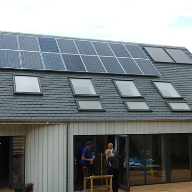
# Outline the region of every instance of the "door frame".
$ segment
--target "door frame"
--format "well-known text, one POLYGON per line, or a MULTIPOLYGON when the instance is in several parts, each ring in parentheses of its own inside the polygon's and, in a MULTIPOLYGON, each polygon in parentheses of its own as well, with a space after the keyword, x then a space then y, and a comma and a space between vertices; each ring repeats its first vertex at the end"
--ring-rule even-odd
POLYGON ((121 135, 117 135, 115 137, 117 138, 115 139, 117 143, 116 144, 117 147, 116 148, 119 153, 119 139, 122 137, 124 137, 126 141, 126 145, 125 146, 127 150, 126 151, 126 163, 127 161, 126 168, 126 175, 127 179, 126 186, 119 185, 120 188, 127 191, 130 191, 130 180, 129 165, 129 135, 127 134, 123 135, 125 134, 121 135))

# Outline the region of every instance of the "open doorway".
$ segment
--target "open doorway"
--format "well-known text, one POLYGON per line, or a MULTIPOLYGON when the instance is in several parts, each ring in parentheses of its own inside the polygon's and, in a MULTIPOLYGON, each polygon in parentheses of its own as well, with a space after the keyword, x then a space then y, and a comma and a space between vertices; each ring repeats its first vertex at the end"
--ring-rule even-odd
MULTIPOLYGON (((105 175, 107 174, 107 172, 105 168, 105 158, 101 158, 100 153, 104 153, 108 146, 109 141, 110 142, 114 144, 114 148, 115 146, 115 136, 113 135, 99 135, 95 136, 85 135, 74 136, 74 182, 74 187, 75 191, 78 191, 83 189, 83 181, 82 170, 81 165, 78 165, 79 162, 81 158, 81 154, 83 149, 88 141, 92 141, 93 143, 93 145, 91 151, 91 157, 94 156, 95 156, 95 161, 90 165, 89 172, 90 172, 89 175, 101 175, 101 173, 105 175)), ((98 180, 96 181, 95 179, 94 183, 95 182, 99 185, 102 181, 98 180)))
POLYGON ((16 189, 23 188, 24 184, 24 175, 25 149, 25 137, 23 136, 14 136, 16 137, 8 136, 0 136, 0 190, 3 189, 16 189))
POLYGON ((0 189, 3 188, 9 188, 9 161, 10 145, 10 137, 4 136, 0 136, 0 189))

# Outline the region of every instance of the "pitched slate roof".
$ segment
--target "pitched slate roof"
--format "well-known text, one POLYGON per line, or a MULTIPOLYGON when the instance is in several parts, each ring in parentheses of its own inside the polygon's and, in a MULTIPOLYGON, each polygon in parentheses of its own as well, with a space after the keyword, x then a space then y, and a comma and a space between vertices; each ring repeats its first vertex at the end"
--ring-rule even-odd
POLYGON ((192 120, 192 112, 175 112, 171 111, 151 81, 156 80, 168 81, 171 82, 184 99, 192 109, 192 80, 191 76, 192 72, 192 65, 184 64, 155 63, 144 49, 144 46, 159 47, 163 47, 183 50, 192 60, 192 55, 186 48, 180 47, 156 45, 136 44, 139 45, 154 65, 161 75, 160 77, 156 76, 121 75, 117 74, 89 73, 50 71, 14 69, 0 69, 0 121, 7 121, 5 120, 14 121, 98 121, 145 120, 192 120), (106 111, 104 112, 79 112, 68 79, 70 77, 87 77, 92 78, 96 90, 106 111), (114 84, 112 79, 134 80, 139 90, 146 100, 153 112, 128 112, 127 109, 114 84), (13 74, 39 75, 43 95, 14 95, 13 90, 13 74))

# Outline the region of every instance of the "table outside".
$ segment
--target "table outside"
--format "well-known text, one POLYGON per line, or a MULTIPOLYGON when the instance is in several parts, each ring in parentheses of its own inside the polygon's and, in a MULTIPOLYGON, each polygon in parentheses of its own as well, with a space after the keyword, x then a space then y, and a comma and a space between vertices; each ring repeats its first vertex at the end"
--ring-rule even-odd
POLYGON ((85 177, 84 180, 84 188, 83 192, 87 192, 90 191, 90 190, 87 190, 86 185, 88 179, 92 180, 91 181, 91 191, 92 192, 96 191, 98 189, 108 189, 109 187, 109 192, 112 192, 112 179, 113 175, 103 175, 99 176, 95 176, 85 177), (93 185, 93 180, 95 179, 106 179, 106 185, 94 186, 93 185), (110 184, 108 184, 108 178, 110 178, 110 184))

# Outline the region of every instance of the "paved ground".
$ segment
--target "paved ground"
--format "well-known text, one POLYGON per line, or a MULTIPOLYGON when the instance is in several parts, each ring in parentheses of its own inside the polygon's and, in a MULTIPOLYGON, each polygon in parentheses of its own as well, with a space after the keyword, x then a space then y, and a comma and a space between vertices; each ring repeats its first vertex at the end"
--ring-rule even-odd
MULTIPOLYGON (((134 186, 130 187, 130 192, 192 192, 192 181, 188 182, 184 182, 174 183, 158 184, 152 185, 134 186)), ((124 192, 121 190, 119 190, 119 192, 124 192)))
MULTIPOLYGON (((150 185, 134 186, 130 187, 130 192, 192 192, 192 181, 188 181, 190 182, 182 182, 174 183, 158 184, 150 185)), ((126 192, 123 190, 119 189, 118 192, 126 192)))

